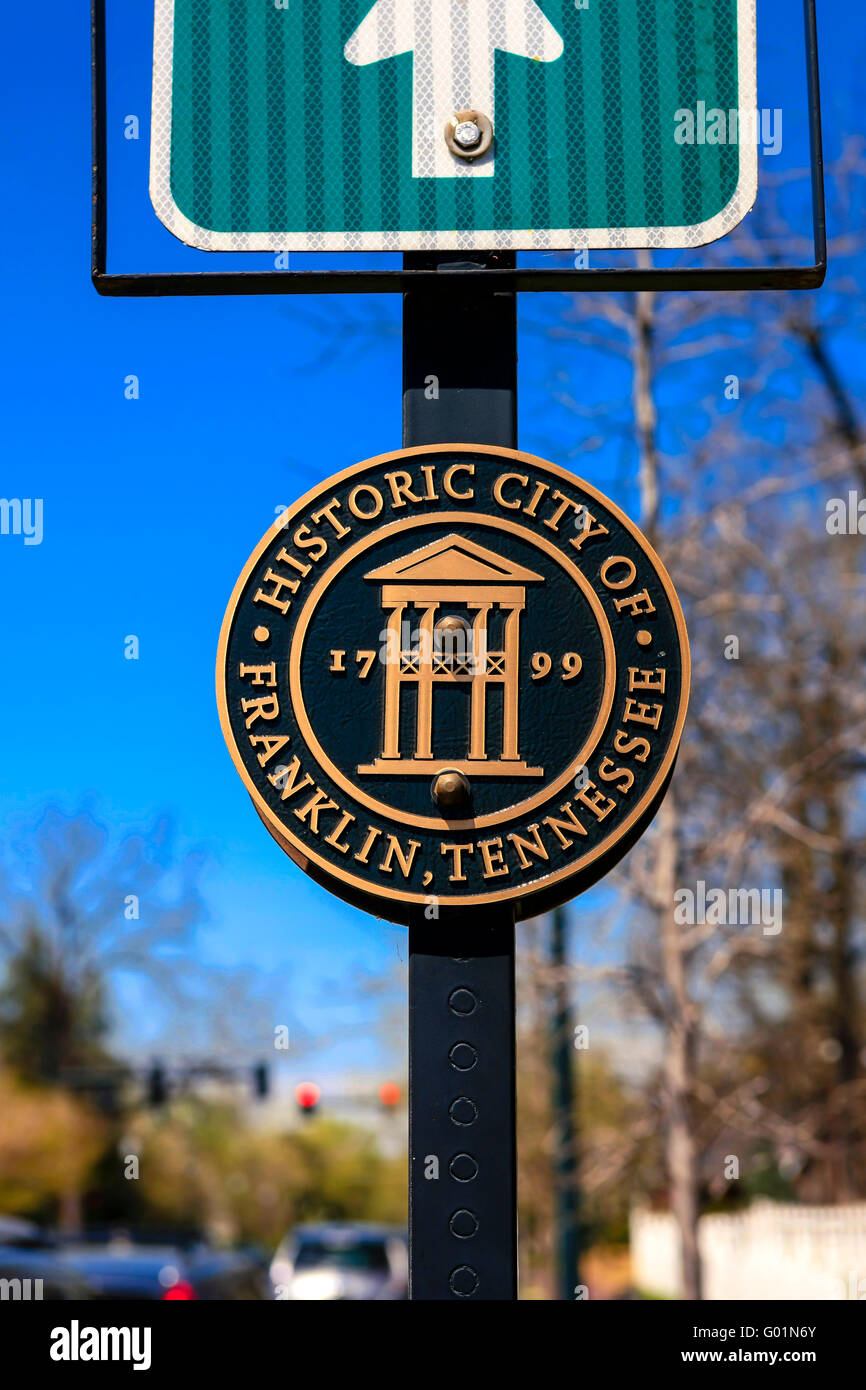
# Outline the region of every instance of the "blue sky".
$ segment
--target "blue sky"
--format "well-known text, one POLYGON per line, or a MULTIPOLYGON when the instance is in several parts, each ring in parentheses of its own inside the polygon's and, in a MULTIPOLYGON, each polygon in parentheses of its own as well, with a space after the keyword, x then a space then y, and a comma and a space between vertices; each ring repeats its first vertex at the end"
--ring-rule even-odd
MULTIPOLYGON (((5 277, 1 376, 5 398, 0 495, 44 499, 44 542, 25 548, 21 537, 0 536, 4 678, 0 691, 0 811, 7 827, 31 816, 49 799, 72 808, 84 794, 95 794, 98 814, 119 833, 164 809, 173 813, 185 842, 206 842, 215 856, 205 882, 212 917, 198 938, 202 958, 223 965, 248 965, 273 981, 274 994, 323 1039, 315 1065, 326 1071, 385 1062, 368 1025, 371 1009, 351 992, 353 971, 383 972, 405 954, 405 934, 341 905, 294 868, 261 827, 221 740, 213 691, 214 654, 222 615, 236 576, 277 509, 322 477, 400 444, 399 299, 219 298, 110 301, 98 298, 89 281, 90 119, 88 15, 80 2, 56 7, 13 6, 6 17, 7 75, 2 92, 6 210, 0 229, 5 277), (358 1034, 328 1045, 328 1032, 354 1019, 358 1034), (139 637, 140 660, 124 660, 124 638, 139 637), (139 377, 140 399, 124 399, 124 380, 139 377), (345 314, 360 328, 347 344, 339 320, 345 314)), ((597 403, 624 390, 617 363, 543 345, 528 320, 558 312, 556 304, 521 301, 521 446, 568 463, 572 454, 568 416, 551 405, 556 373, 568 373, 568 388, 597 403)), ((833 0, 821 6, 825 133, 830 154, 856 122, 854 73, 862 70, 865 31, 858 11, 833 0)), ((781 158, 797 164, 802 121, 791 71, 790 4, 760 0, 763 73, 759 103, 790 101, 791 150, 781 158)), ((147 255, 166 238, 141 194, 147 139, 123 149, 115 127, 115 159, 129 158, 119 184, 128 201, 122 245, 127 256, 147 255)), ((148 2, 119 5, 112 111, 120 112, 147 72, 148 2)), ((613 438, 592 455, 592 478, 621 504, 635 506, 630 457, 613 438)), ((129 989, 123 1033, 139 1043, 148 1029, 138 994, 129 989)))

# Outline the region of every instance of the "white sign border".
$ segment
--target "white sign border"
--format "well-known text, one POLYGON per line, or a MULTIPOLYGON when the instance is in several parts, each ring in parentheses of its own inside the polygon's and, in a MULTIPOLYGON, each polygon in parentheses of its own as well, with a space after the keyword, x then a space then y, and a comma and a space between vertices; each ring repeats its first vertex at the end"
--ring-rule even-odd
MULTIPOLYGON (((242 233, 220 232, 198 226, 179 209, 173 197, 170 180, 174 13, 175 0, 155 0, 151 143, 149 194, 156 216, 173 235, 189 247, 207 251, 264 252, 436 251, 525 250, 561 251, 643 249, 689 249, 713 243, 733 230, 751 210, 757 197, 758 143, 739 145, 740 163, 737 188, 725 207, 705 222, 675 227, 638 227, 571 229, 342 232, 242 233)), ((757 83, 756 0, 737 0, 739 110, 751 111, 757 108, 757 83)))

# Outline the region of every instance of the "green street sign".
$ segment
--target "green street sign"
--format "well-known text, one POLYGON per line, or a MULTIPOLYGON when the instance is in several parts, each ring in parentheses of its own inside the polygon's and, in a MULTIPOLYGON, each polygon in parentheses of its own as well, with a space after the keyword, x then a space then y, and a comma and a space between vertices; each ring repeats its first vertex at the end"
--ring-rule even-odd
POLYGON ((702 245, 728 233, 752 207, 757 187, 755 0, 231 0, 156 0, 150 197, 161 221, 183 242, 207 250, 265 251, 682 248, 702 245))

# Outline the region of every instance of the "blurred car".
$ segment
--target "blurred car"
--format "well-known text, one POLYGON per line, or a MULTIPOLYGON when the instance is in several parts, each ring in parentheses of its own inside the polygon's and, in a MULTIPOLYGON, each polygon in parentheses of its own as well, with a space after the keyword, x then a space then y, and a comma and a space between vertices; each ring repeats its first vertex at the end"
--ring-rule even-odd
POLYGON ((408 1298, 408 1257, 405 1233, 396 1229, 364 1223, 325 1223, 301 1225, 290 1232, 276 1251, 270 1267, 270 1279, 274 1298, 281 1300, 349 1301, 402 1300, 408 1298))
POLYGON ((177 1246, 141 1244, 127 1238, 115 1238, 104 1244, 67 1244, 61 1258, 66 1268, 85 1281, 90 1290, 90 1297, 98 1300, 231 1301, 265 1300, 269 1297, 268 1281, 260 1263, 244 1251, 217 1250, 204 1245, 185 1250, 177 1246))
POLYGON ((195 1298, 203 1300, 262 1301, 270 1298, 269 1278, 260 1256, 243 1250, 203 1250, 187 1265, 187 1276, 192 1285, 195 1298))
POLYGON ((50 1232, 35 1223, 23 1218, 0 1215, 0 1246, 27 1249, 47 1248, 55 1243, 50 1232))
POLYGON ((50 1246, 35 1248, 0 1243, 0 1301, 73 1301, 88 1300, 93 1296, 87 1281, 76 1271, 67 1267, 50 1246))
POLYGON ((87 1284, 77 1273, 66 1268, 58 1259, 54 1234, 35 1224, 22 1218, 0 1215, 0 1301, 77 1301, 91 1297, 87 1284))

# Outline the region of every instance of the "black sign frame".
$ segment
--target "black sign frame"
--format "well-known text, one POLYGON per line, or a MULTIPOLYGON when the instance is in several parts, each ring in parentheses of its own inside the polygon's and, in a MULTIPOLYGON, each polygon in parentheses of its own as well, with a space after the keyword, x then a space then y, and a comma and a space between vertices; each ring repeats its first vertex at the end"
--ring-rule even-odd
POLYGON ((294 294, 401 293, 413 287, 458 288, 481 281, 495 292, 522 292, 750 290, 816 289, 822 285, 828 268, 815 0, 803 0, 804 29, 809 117, 813 259, 811 264, 788 266, 704 267, 550 268, 518 267, 512 252, 426 256, 416 253, 406 254, 400 270, 236 271, 108 273, 105 0, 92 0, 92 139, 93 145, 91 275, 96 292, 107 297, 141 297, 294 294))

